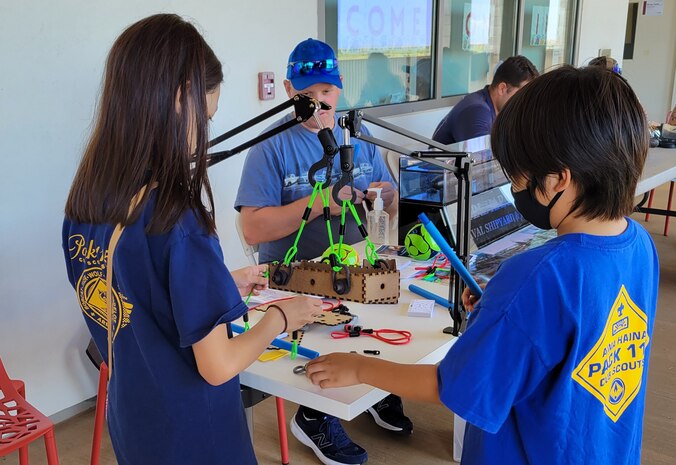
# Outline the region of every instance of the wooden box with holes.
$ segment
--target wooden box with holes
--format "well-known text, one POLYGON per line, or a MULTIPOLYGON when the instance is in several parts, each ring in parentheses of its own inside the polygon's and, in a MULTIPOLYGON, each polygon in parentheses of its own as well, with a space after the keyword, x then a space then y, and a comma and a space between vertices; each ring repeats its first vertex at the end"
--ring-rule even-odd
POLYGON ((379 258, 373 266, 365 259, 363 266, 351 266, 343 265, 338 272, 328 263, 324 262, 305 261, 293 262, 287 266, 281 263, 270 266, 269 287, 275 289, 369 304, 388 304, 397 303, 400 295, 400 276, 396 266, 396 261, 392 259, 383 260, 379 258))

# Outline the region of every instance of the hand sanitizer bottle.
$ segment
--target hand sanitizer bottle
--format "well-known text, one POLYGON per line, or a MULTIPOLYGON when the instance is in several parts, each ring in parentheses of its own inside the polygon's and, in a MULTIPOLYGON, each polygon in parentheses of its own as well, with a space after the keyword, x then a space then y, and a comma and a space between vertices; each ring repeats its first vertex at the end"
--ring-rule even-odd
POLYGON ((367 232, 370 239, 373 243, 381 245, 389 243, 389 215, 383 208, 384 206, 382 198, 380 197, 382 188, 369 188, 368 191, 372 191, 376 193, 376 198, 373 203, 373 209, 367 213, 367 232))

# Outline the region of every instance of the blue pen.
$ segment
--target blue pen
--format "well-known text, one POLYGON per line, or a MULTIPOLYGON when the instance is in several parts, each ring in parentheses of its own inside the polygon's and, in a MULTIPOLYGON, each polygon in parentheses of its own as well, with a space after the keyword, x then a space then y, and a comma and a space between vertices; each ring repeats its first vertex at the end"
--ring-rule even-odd
POLYGON ((430 235, 435 241, 445 256, 450 261, 451 265, 465 283, 470 289, 472 294, 479 298, 483 293, 483 291, 473 278, 467 269, 433 223, 429 219, 423 212, 418 217, 430 235))
MULTIPOLYGON (((309 359, 313 359, 319 357, 319 352, 309 349, 303 346, 298 346, 297 351, 298 355, 302 356, 309 359)), ((292 348, 292 344, 284 340, 275 338, 270 344, 275 347, 291 352, 292 348)), ((243 327, 233 323, 229 324, 234 332, 240 334, 245 331, 243 327)))

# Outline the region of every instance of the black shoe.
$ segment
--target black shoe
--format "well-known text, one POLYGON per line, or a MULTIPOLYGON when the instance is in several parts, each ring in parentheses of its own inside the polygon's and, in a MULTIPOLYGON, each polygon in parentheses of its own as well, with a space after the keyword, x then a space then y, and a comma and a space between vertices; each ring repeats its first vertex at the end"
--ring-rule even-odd
POLYGON ((413 429, 413 425, 410 419, 403 413, 403 405, 400 397, 390 394, 378 403, 366 410, 372 415, 375 422, 381 427, 387 430, 403 435, 410 435, 413 429))
POLYGON ((337 418, 329 415, 323 415, 316 419, 306 417, 301 407, 291 421, 291 432, 300 442, 311 448, 321 462, 327 465, 360 465, 367 461, 368 457, 367 453, 363 448, 351 441, 337 418))

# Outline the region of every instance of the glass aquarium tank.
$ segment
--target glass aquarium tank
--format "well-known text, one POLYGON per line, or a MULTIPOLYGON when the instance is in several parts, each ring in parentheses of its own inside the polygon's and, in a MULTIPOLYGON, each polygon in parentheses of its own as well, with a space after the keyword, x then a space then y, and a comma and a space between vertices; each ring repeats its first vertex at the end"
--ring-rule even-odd
MULTIPOLYGON (((401 157, 399 169, 400 200, 407 202, 416 203, 431 206, 443 206, 451 204, 457 200, 457 178, 453 172, 425 161, 424 158, 415 158, 401 157)), ((449 152, 468 154, 472 164, 471 175, 471 191, 473 196, 508 182, 498 162, 493 157, 490 147, 490 140, 489 135, 448 145, 449 152)), ((429 156, 453 166, 456 159, 452 157, 436 156, 431 152, 429 156)))
MULTIPOLYGON (((470 215, 470 250, 477 250, 529 224, 514 207, 510 183, 497 160, 493 156, 490 146, 490 136, 484 136, 446 146, 449 152, 465 154, 471 160, 470 181, 471 198, 470 215)), ((424 211, 446 235, 452 244, 455 231, 457 190, 458 182, 454 173, 439 166, 425 161, 428 156, 453 166, 457 158, 429 153, 423 158, 400 157, 399 170, 400 207, 399 220, 399 240, 402 241, 407 231, 417 223, 417 215, 424 211)))

